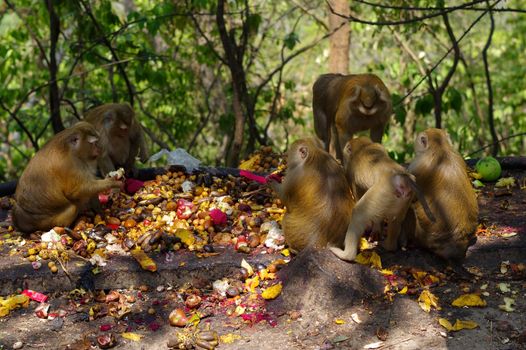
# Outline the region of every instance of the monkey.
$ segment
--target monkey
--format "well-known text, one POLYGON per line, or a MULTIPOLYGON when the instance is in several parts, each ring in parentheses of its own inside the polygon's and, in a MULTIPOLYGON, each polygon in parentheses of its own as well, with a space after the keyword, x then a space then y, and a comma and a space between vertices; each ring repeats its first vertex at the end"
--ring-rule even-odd
POLYGON ((378 143, 373 143, 369 137, 359 137, 348 141, 344 148, 344 163, 346 176, 351 186, 351 190, 358 201, 353 209, 351 222, 346 235, 344 250, 336 247, 328 247, 331 251, 341 259, 346 260, 354 260, 358 251, 359 240, 365 230, 372 230, 376 232, 381 232, 385 221, 387 221, 387 237, 383 243, 383 247, 388 251, 393 251, 397 249, 402 223, 415 196, 419 198, 431 219, 435 220, 426 203, 422 193, 418 188, 415 182, 415 176, 411 174, 401 165, 392 160, 383 146, 378 143))
POLYGON ((287 208, 282 223, 285 240, 292 251, 300 251, 309 245, 319 248, 325 247, 329 243, 335 246, 342 246, 345 233, 350 221, 351 212, 355 202, 342 168, 333 157, 322 149, 318 141, 311 138, 294 141, 287 153, 287 170, 282 183, 277 182, 271 178, 269 184, 287 208))
POLYGON ((370 137, 375 142, 381 143, 383 132, 393 112, 391 96, 387 88, 380 78, 373 74, 353 74, 349 75, 335 74, 325 74, 318 77, 313 86, 313 104, 314 126, 316 134, 324 143, 326 151, 336 155, 337 159, 343 160, 342 148, 346 141, 350 140, 355 132, 370 129, 370 137))
POLYGON ((110 103, 101 105, 90 110, 84 115, 84 120, 94 125, 99 132, 103 143, 107 149, 107 153, 102 155, 99 159, 98 164, 99 169, 103 176, 120 167, 124 167, 126 174, 133 174, 136 172, 135 165, 135 157, 139 154, 141 162, 144 163, 149 159, 149 151, 143 133, 142 127, 135 117, 134 111, 131 106, 125 103, 110 103))
POLYGON ((408 226, 409 237, 416 245, 429 250, 451 264, 456 265, 464 260, 468 247, 476 242, 475 232, 478 224, 478 205, 476 195, 471 185, 464 160, 454 148, 448 134, 442 129, 431 128, 417 134, 414 145, 415 151, 415 156, 407 169, 416 177, 417 185, 422 191, 431 209, 436 216, 436 222, 430 221, 426 216, 420 203, 415 203, 408 212, 404 226, 408 226))
POLYGON ((19 179, 15 193, 15 204, 13 208, 13 223, 18 230, 25 233, 48 230, 56 226, 68 226, 72 224, 80 211, 86 208, 99 192, 105 191, 111 188, 120 188, 122 182, 112 178, 96 179, 97 159, 102 151, 99 135, 94 126, 82 121, 69 128, 62 131, 49 140, 35 155, 29 162, 19 179))

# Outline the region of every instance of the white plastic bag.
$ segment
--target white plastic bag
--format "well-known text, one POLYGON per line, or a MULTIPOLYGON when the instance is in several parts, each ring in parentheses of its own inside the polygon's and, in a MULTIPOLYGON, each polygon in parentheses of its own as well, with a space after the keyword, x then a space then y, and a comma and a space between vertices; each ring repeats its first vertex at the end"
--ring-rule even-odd
POLYGON ((168 151, 167 149, 163 149, 159 152, 155 154, 150 157, 149 161, 156 161, 160 159, 163 155, 167 155, 167 165, 180 165, 185 167, 188 172, 191 172, 201 164, 201 161, 195 158, 188 153, 183 148, 178 148, 173 151, 168 151))

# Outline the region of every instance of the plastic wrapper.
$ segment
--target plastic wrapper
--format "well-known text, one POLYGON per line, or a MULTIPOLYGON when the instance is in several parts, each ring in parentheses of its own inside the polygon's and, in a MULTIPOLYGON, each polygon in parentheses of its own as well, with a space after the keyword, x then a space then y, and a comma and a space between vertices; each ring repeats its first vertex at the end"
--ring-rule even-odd
POLYGON ((32 300, 42 303, 47 301, 48 297, 47 295, 31 290, 25 289, 27 290, 22 291, 22 293, 21 294, 26 296, 30 298, 32 300))
POLYGON ((155 154, 150 157, 149 161, 155 162, 165 155, 167 156, 167 165, 181 165, 185 167, 188 172, 192 172, 195 168, 200 167, 201 161, 188 154, 184 149, 178 148, 174 151, 170 151, 163 149, 159 152, 155 154))

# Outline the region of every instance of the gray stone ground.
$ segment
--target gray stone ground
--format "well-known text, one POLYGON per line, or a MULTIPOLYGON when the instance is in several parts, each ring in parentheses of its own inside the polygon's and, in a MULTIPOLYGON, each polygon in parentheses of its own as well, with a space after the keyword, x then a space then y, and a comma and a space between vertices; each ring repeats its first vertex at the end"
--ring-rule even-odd
MULTIPOLYGON (((449 273, 443 283, 430 289, 439 299, 442 310, 422 311, 416 300, 418 295, 396 295, 392 303, 383 297, 383 279, 376 270, 358 264, 342 263, 326 251, 308 251, 298 256, 279 273, 285 286, 280 297, 268 303, 268 309, 276 316, 277 324, 274 328, 265 321, 250 326, 237 317, 230 317, 220 310, 201 320, 200 327, 213 329, 221 335, 234 334, 240 337, 232 343, 221 343, 218 349, 362 349, 369 344, 380 342, 377 349, 526 349, 526 282, 524 273, 499 274, 501 263, 506 260, 512 264, 526 263, 526 191, 515 188, 511 196, 495 197, 486 191, 480 196, 481 218, 491 229, 488 234, 479 236, 477 243, 470 248, 464 266, 481 277, 459 280, 449 273), (450 302, 465 292, 482 292, 482 285, 487 285, 486 308, 453 308, 450 302), (479 328, 447 333, 438 323, 438 317, 477 321, 479 328), (505 295, 515 299, 515 311, 507 313, 499 309, 505 295), (499 283, 508 283, 512 292, 504 293, 498 287, 499 283), (506 239, 500 235, 504 232, 518 232, 515 236, 506 239), (343 320, 344 324, 336 324, 335 319, 343 320)), ((68 301, 64 296, 78 284, 97 289, 120 289, 123 294, 137 294, 136 287, 142 284, 150 285, 150 291, 144 293, 144 300, 139 300, 134 304, 132 313, 119 324, 114 318, 108 316, 87 322, 86 309, 72 307, 69 316, 52 320, 41 320, 33 314, 37 304, 33 301, 27 309, 19 309, 0 319, 0 349, 11 349, 15 342, 22 341, 24 349, 78 349, 90 349, 88 340, 103 333, 99 330, 100 324, 113 324, 117 342, 115 349, 167 349, 166 343, 179 330, 168 325, 167 317, 172 305, 154 304, 155 300, 164 300, 171 291, 156 291, 157 286, 172 286, 175 290, 187 282, 205 289, 216 279, 235 273, 243 257, 254 263, 271 261, 275 256, 257 254, 248 256, 226 249, 216 256, 200 260, 188 252, 178 253, 170 264, 157 256, 159 272, 154 274, 141 270, 132 258, 118 257, 111 259, 100 275, 90 276, 83 261, 71 262, 68 269, 73 283, 61 272, 53 275, 43 269, 35 271, 17 255, 11 256, 7 253, 9 247, 4 246, 0 256, 0 295, 4 296, 21 288, 29 288, 48 293, 52 307, 67 307, 68 301), (122 339, 119 334, 126 329, 125 323, 133 326, 131 331, 144 335, 140 342, 122 339), (154 319, 161 327, 156 331, 148 330, 141 322, 154 319), (155 315, 145 313, 153 304, 155 315)), ((444 266, 429 254, 413 249, 389 254, 379 251, 384 267, 418 267, 428 271, 445 271, 444 266)))

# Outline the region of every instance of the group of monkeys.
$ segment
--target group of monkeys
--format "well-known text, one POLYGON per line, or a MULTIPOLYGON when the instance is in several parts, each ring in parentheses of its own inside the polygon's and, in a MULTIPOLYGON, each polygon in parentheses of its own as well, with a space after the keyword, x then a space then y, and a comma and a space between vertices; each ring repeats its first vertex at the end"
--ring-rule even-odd
MULTIPOLYGON (((355 260, 361 235, 368 230, 377 235, 388 234, 382 246, 387 250, 392 251, 410 241, 431 251, 450 262, 460 262, 465 256, 468 246, 474 243, 478 216, 478 208, 476 196, 471 186, 462 157, 454 150, 447 134, 441 129, 429 129, 418 134, 415 141, 415 157, 407 169, 392 160, 380 142, 386 126, 393 112, 390 93, 380 78, 373 74, 358 74, 352 75, 326 74, 319 77, 313 86, 313 108, 315 133, 322 142, 314 138, 298 140, 291 145, 287 155, 287 171, 282 184, 269 177, 270 184, 287 208, 282 223, 285 238, 290 248, 297 251, 309 246, 327 246, 338 257, 345 260, 355 260), (369 129, 371 138, 363 137, 353 138, 353 133, 369 129)), ((133 171, 137 154, 144 163, 149 157, 141 125, 135 118, 133 109, 128 104, 105 104, 88 111, 82 121, 54 136, 31 160, 21 176, 16 189, 13 222, 21 232, 30 232, 71 225, 83 208, 100 206, 97 195, 112 188, 121 188, 122 181, 107 174, 121 166, 129 173, 133 171), (97 179, 97 169, 106 178, 97 179)))
POLYGON ((99 105, 85 113, 84 119, 71 127, 58 133, 41 148, 30 161, 18 181, 15 196, 15 203, 13 209, 13 223, 18 230, 26 233, 48 230, 56 226, 70 226, 82 210, 89 208, 100 210, 98 194, 114 188, 122 188, 123 181, 107 174, 121 167, 128 173, 133 172, 135 159, 138 154, 142 162, 146 162, 150 155, 144 137, 142 127, 135 117, 133 109, 127 104, 112 104, 99 105), (105 179, 97 179, 97 168, 105 179))
POLYGON ((468 177, 465 162, 452 145, 446 131, 431 128, 419 133, 414 143, 415 155, 407 170, 390 158, 384 147, 380 144, 384 129, 392 114, 392 103, 388 89, 375 74, 342 75, 338 74, 326 74, 319 77, 313 86, 313 108, 315 131, 322 144, 317 139, 309 138, 295 141, 288 150, 286 175, 282 183, 272 181, 271 185, 287 208, 282 222, 285 238, 290 248, 299 251, 308 246, 327 246, 335 255, 344 260, 355 260, 361 236, 368 231, 377 236, 387 233, 382 247, 391 252, 410 242, 433 252, 452 264, 459 264, 465 257, 468 247, 476 241, 475 233, 478 222, 478 206, 476 196, 468 177), (369 129, 371 137, 352 137, 355 132, 369 129), (342 167, 331 154, 344 163, 342 167))

